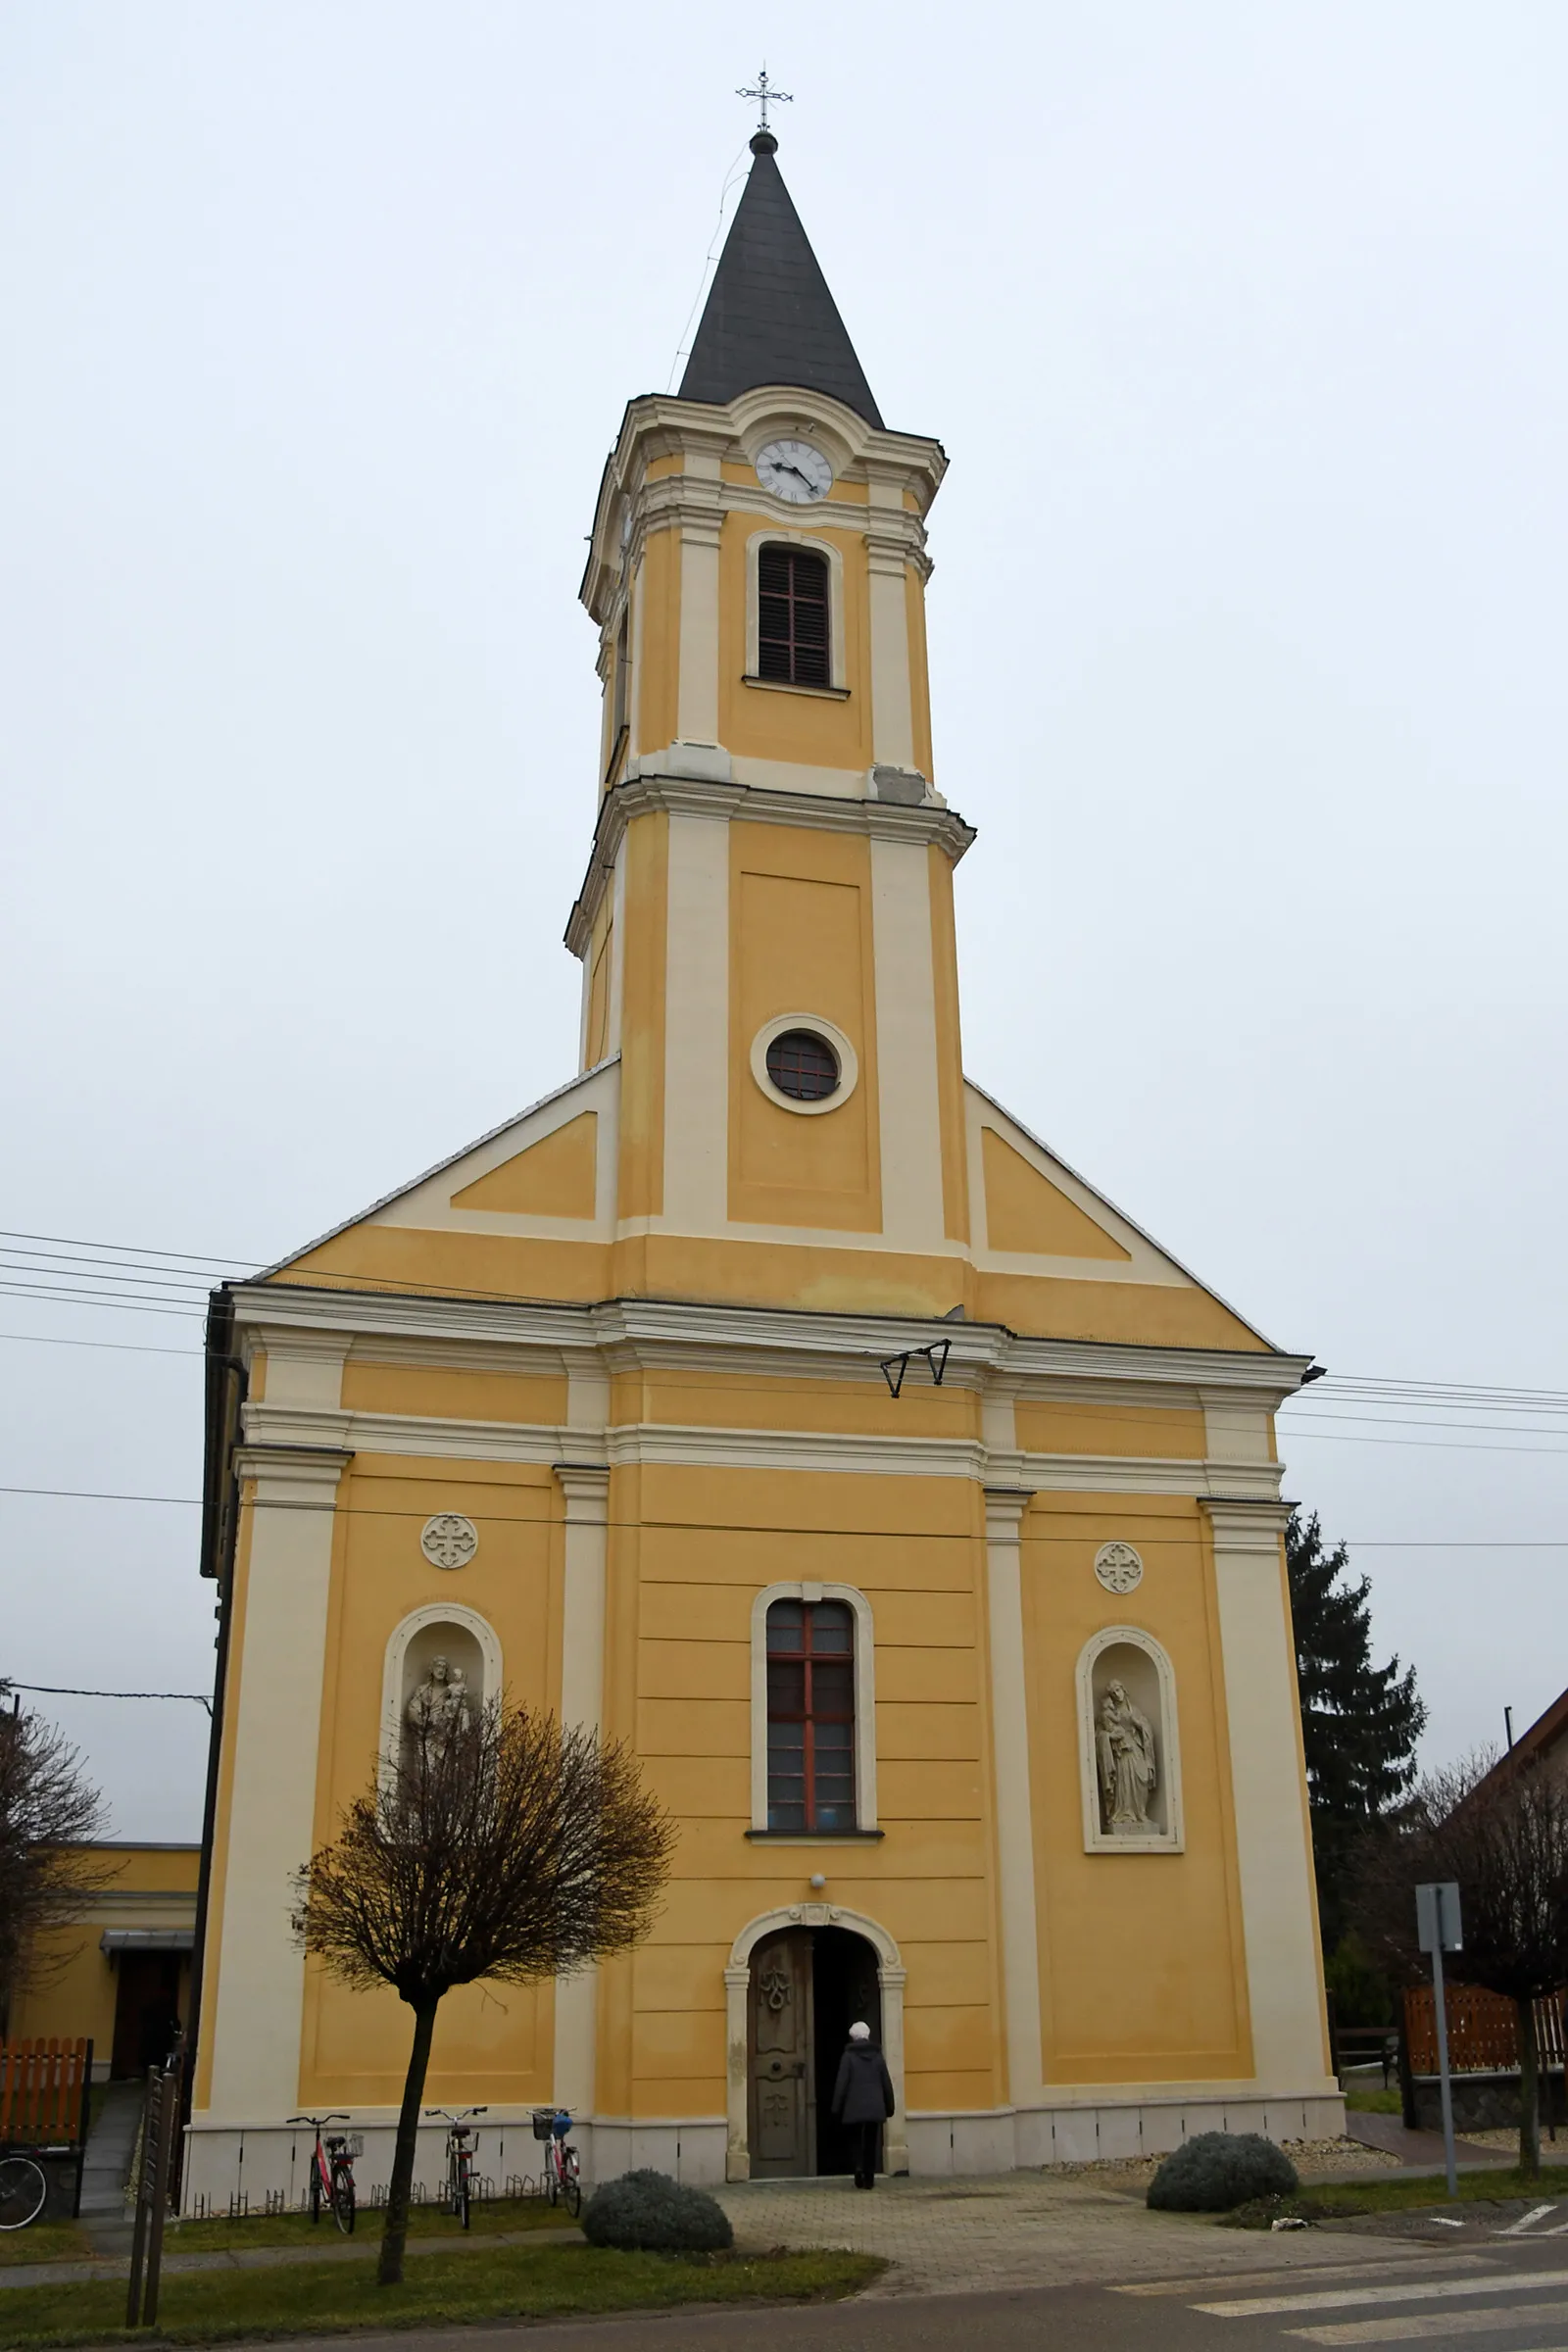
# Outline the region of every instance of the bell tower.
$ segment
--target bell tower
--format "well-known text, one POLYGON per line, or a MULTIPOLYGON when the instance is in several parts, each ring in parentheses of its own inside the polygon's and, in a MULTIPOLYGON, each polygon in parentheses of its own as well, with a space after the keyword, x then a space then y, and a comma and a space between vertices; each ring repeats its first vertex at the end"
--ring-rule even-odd
POLYGON ((583 962, 582 1067, 619 1056, 618 1238, 645 1237, 651 1289, 708 1292, 703 1268, 715 1245, 732 1260, 719 1289, 769 1302, 945 1313, 961 1300, 969 1223, 951 874, 973 837, 934 784, 925 649, 926 517, 947 465, 937 441, 888 429, 778 170, 775 137, 763 128, 677 395, 632 400, 602 482, 581 599, 599 627, 604 703, 597 840, 566 938, 583 962))

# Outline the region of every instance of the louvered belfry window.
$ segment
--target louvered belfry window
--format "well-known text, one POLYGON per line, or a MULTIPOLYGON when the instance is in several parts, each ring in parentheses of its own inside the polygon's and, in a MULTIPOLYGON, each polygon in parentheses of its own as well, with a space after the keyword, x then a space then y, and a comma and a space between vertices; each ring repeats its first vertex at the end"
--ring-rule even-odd
POLYGON ((785 1831, 853 1831, 857 1826, 855 1782, 854 1616, 846 1603, 780 1600, 768 1607, 766 1629, 767 1657, 768 1828, 785 1831))
POLYGON ((790 546, 764 545, 759 553, 759 673, 761 678, 797 684, 826 686, 830 684, 828 564, 820 554, 790 546))

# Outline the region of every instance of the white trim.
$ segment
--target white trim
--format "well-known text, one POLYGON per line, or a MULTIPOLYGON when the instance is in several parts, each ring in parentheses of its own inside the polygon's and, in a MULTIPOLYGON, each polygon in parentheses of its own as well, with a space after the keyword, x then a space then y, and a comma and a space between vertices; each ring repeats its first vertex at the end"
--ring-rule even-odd
MULTIPOLYGON (((1278 1500, 1280 1464, 1217 1462, 1188 1457, 1048 1455, 990 1449, 978 1440, 678 1424, 633 1423, 595 1428, 590 1445, 610 1466, 656 1462, 677 1466, 797 1470, 830 1474, 937 1477, 1026 1483, 1043 1492, 1175 1495, 1266 1504, 1278 1500)), ((565 1450, 583 1451, 579 1433, 552 1425, 350 1411, 326 1415, 263 1402, 246 1407, 246 1434, 272 1446, 328 1447, 375 1454, 554 1465, 565 1450)))
POLYGON ((937 1025, 929 858, 921 845, 873 837, 870 843, 871 887, 883 1236, 910 1252, 942 1248, 946 1237, 939 1083, 940 1050, 937 1025))
POLYGON ((253 1488, 243 1506, 251 1518, 244 1581, 242 1669, 225 1713, 224 1745, 233 1762, 225 1843, 230 1862, 219 1910, 209 1930, 209 1970, 201 2023, 212 2049, 211 2113, 220 2122, 243 2113, 286 2113, 298 2103, 306 1961, 291 1933, 293 1875, 313 1851, 318 1753, 325 1713, 323 1683, 336 1499, 349 1457, 343 1451, 241 1448, 236 1473, 253 1488))
POLYGON ((1281 1540, 1288 1518, 1287 1506, 1225 1500, 1203 1506, 1211 1524, 1220 1654, 1224 1685, 1237 1860, 1254 2068, 1259 2076, 1290 2080, 1316 2077, 1330 2089, 1317 1947, 1316 1905, 1287 1580, 1281 1540))
POLYGON ((855 1616, 855 1747, 857 1829, 865 1832, 877 1828, 874 1662, 874 1630, 871 1606, 862 1591, 847 1585, 807 1581, 777 1583, 761 1590, 754 1599, 751 1622, 751 1774, 752 1829, 764 1833, 768 1827, 767 1761, 766 1611, 777 1600, 837 1601, 849 1605, 855 1616))
POLYGON ((1021 1592, 1020 1532, 1032 1495, 1027 1487, 986 1488, 986 1571, 999 1892, 1003 1952, 1009 2092, 1015 2101, 1042 2094, 1043 2063, 1038 1907, 1031 1788, 1026 1649, 1021 1592))
POLYGON ((722 1233, 728 1216, 729 911, 730 841, 727 826, 706 815, 675 811, 668 815, 664 1012, 663 1218, 675 1231, 722 1233))
MULTIPOLYGON (((423 1171, 272 1264, 261 1269, 237 1289, 267 1281, 337 1237, 376 1217, 383 1210, 412 1194, 433 1178, 457 1166, 463 1159, 501 1139, 542 1110, 559 1102, 618 1061, 618 1051, 602 1060, 423 1171)), ((498 1164, 512 1153, 497 1152, 493 1164, 498 1164)), ((548 1220, 552 1227, 565 1226, 566 1220, 548 1220)))
POLYGON ((1019 1397, 1055 1394, 1061 1382, 1136 1385, 1152 1393, 1126 1401, 1155 1401, 1172 1384, 1191 1396, 1197 1384, 1280 1399, 1297 1392, 1312 1357, 1272 1351, 1021 1337, 1001 1324, 958 1322, 930 1317, 713 1304, 622 1297, 588 1304, 397 1293, 367 1277, 363 1291, 245 1282, 231 1293, 242 1326, 348 1332, 360 1356, 378 1339, 616 1350, 628 1368, 733 1350, 736 1369, 799 1371, 808 1361, 825 1373, 879 1379, 877 1361, 904 1348, 924 1347, 940 1336, 952 1342, 949 1382, 1004 1377, 1019 1397))
MULTIPOLYGON (((1232 1315, 1246 1329, 1252 1332, 1271 1353, 1281 1353, 1250 1320, 1160 1244, 1074 1169, 1062 1156, 965 1073, 963 1079, 965 1093, 974 1097, 1013 1127, 1015 1131, 1054 1165, 1050 1181, 1056 1181, 1055 1169, 1064 1174, 1086 1194, 1085 1213, 1094 1216, 1098 1210, 1108 1210, 1133 1236, 1232 1315)), ((984 1201, 983 1167, 977 1166, 978 1151, 970 1163, 970 1200, 984 1201)), ((1031 1260, 1019 1260, 1006 1253, 996 1253, 999 1270, 1029 1271, 1031 1260)), ((1111 1261, 1091 1260, 1098 1270, 1095 1279, 1103 1279, 1111 1261)), ((1301 1359, 1303 1369, 1310 1367, 1312 1357, 1301 1359)), ((1112 1233, 1111 1239, 1126 1239, 1112 1233)), ((982 1253, 977 1246, 977 1262, 982 1253)))
POLYGON ((642 755, 615 788, 604 796, 581 888, 568 917, 564 941, 572 954, 581 956, 628 823, 636 816, 656 808, 872 837, 938 844, 956 866, 977 836, 956 811, 934 802, 908 805, 840 795, 827 788, 793 790, 742 783, 729 776, 693 772, 699 759, 728 766, 728 755, 674 746, 642 755))
POLYGON ((1085 1852, 1148 1855, 1185 1851, 1175 1677, 1168 1655, 1158 1642, 1142 1628, 1124 1624, 1103 1627, 1086 1642, 1078 1658, 1076 1680, 1085 1852), (1128 1645, 1144 1652, 1153 1663, 1158 1681, 1160 1721, 1156 1727, 1158 1767, 1166 1830, 1145 1838, 1113 1835, 1102 1829, 1095 1726, 1093 1670, 1100 1657, 1109 1648, 1128 1645))
POLYGON ((771 526, 752 532, 746 542, 746 675, 755 679, 759 674, 760 645, 760 609, 759 559, 763 546, 776 544, 797 546, 822 556, 829 566, 829 608, 830 686, 843 692, 848 690, 845 645, 844 603, 844 567, 842 551, 830 541, 806 531, 789 527, 771 526))
POLYGON ((770 1102, 798 1115, 824 1115, 840 1108, 854 1093, 858 1081, 858 1059, 851 1040, 834 1024, 815 1012, 793 1012, 770 1019, 757 1032, 750 1049, 750 1068, 760 1090, 770 1102), (789 1096, 775 1086, 767 1070, 766 1057, 770 1046, 779 1037, 795 1030, 820 1033, 833 1051, 839 1063, 839 1083, 833 1094, 820 1100, 804 1101, 789 1096))
MULTIPOLYGON (((607 1572, 609 1469, 580 1462, 557 1461, 554 1471, 564 1499, 564 1575, 561 1667, 561 1721, 597 1732, 602 1716, 607 1572)), ((553 2097, 575 2112, 593 2109, 596 2087, 598 1970, 590 1966, 556 1980, 553 2068, 553 2097)))
POLYGON ((397 1756, 401 1738, 404 1701, 402 1684, 408 1649, 415 1637, 431 1626, 449 1625, 469 1635, 478 1644, 483 1668, 483 1683, 477 1696, 481 1704, 500 1697, 503 1690, 502 1648, 494 1630, 479 1613, 458 1602, 439 1601, 424 1605, 402 1619, 389 1637, 384 1651, 381 1713, 380 1769, 384 1780, 397 1756))
POLYGON ((907 1975, 895 1939, 879 1923, 864 1915, 838 1905, 807 1903, 773 1909, 754 1917, 736 1936, 723 1973, 726 1996, 727 2092, 727 2180, 738 2181, 750 2179, 748 2100, 750 2056, 748 2008, 751 1959, 756 1946, 768 1936, 796 1927, 842 1927, 862 1936, 878 1954, 878 1984, 882 1997, 882 2049, 894 2089, 895 2108, 886 2128, 884 2159, 888 2174, 906 2173, 909 2163, 904 2090, 905 1988, 907 1975))

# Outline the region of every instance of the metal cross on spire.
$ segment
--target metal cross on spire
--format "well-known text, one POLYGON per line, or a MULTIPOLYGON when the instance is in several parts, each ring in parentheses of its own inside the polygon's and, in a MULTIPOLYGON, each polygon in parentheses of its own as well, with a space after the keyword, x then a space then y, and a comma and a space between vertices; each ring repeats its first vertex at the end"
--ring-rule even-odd
POLYGON ((760 73, 757 84, 753 87, 737 89, 736 94, 746 99, 760 101, 760 129, 765 133, 768 129, 768 108, 770 103, 794 103, 792 94, 778 90, 770 84, 765 63, 760 73))

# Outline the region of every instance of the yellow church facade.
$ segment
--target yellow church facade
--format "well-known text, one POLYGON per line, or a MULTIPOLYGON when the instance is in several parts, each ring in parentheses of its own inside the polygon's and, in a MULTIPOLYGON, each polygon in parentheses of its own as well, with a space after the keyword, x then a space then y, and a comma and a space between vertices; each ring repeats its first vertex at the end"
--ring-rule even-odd
POLYGON ((926 522, 946 466, 938 443, 885 427, 762 135, 679 395, 633 400, 602 479, 583 587, 605 684, 598 815, 565 939, 583 966, 580 1072, 556 1093, 214 1307, 207 1543, 224 1655, 186 2196, 299 2187, 294 2113, 345 2109, 367 2138, 362 2180, 385 2179, 411 2026, 397 1999, 339 1989, 299 1954, 289 1931, 291 1876, 366 1785, 432 1677, 549 1710, 627 1741, 680 1829, 671 1884, 648 1943, 591 1975, 530 1989, 470 1987, 442 2006, 429 2103, 487 2106, 481 2171, 529 2171, 528 2109, 567 2104, 590 2179, 644 2162, 703 2181, 842 2169, 824 2087, 853 2015, 879 2028, 898 2098, 882 2155, 888 2171, 976 2172, 1161 2148, 1212 2127, 1318 2136, 1344 2118, 1327 2048, 1272 1416, 1310 1365, 1272 1347, 963 1073, 953 875, 976 836, 936 788, 925 662, 926 522))

